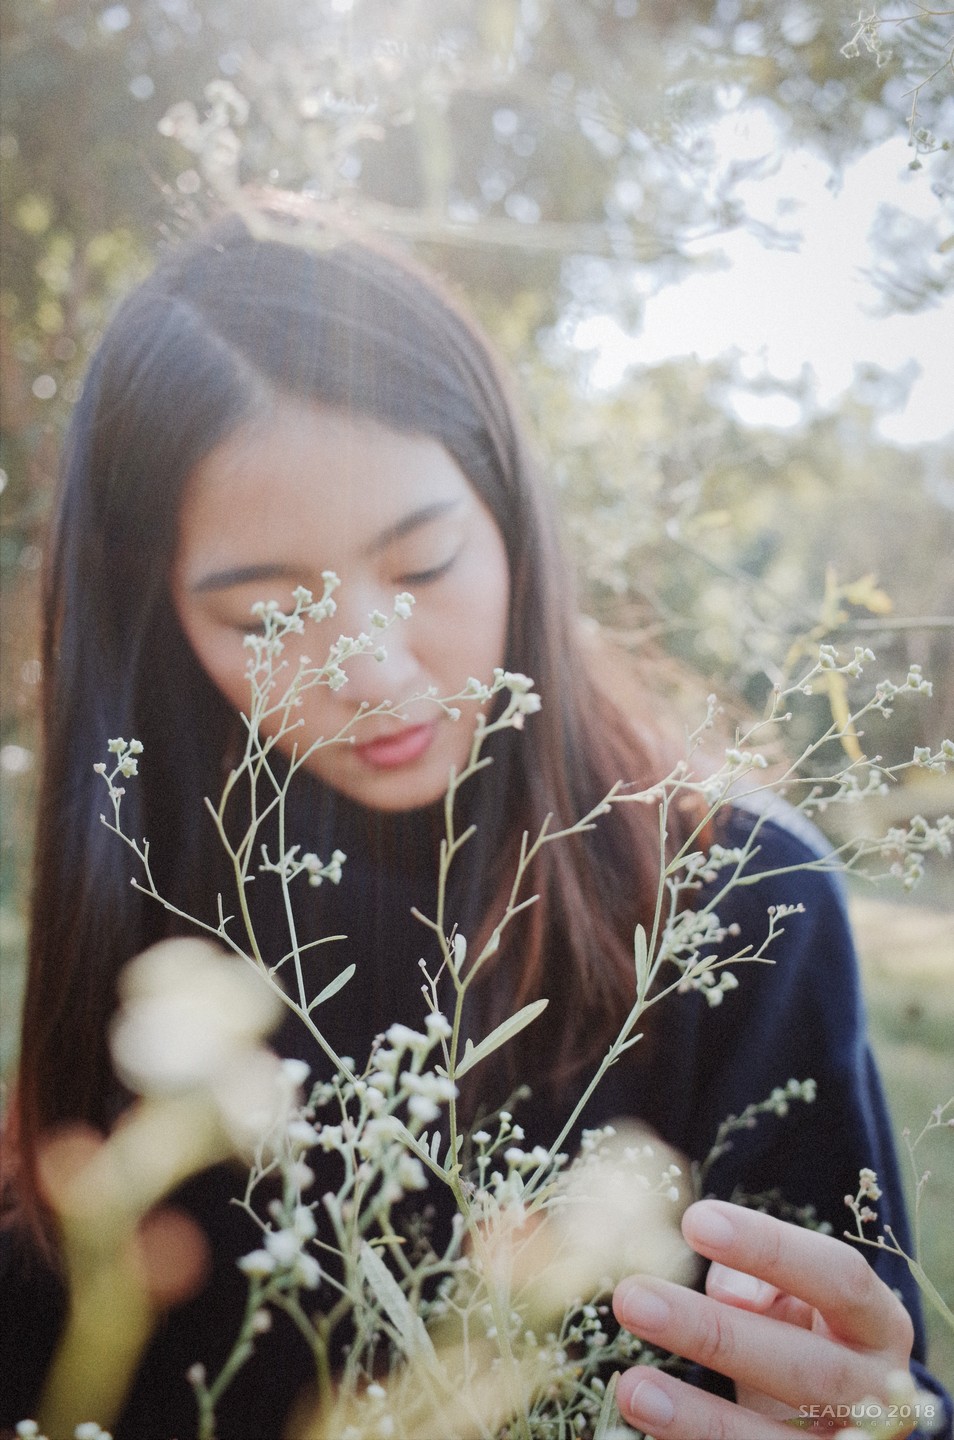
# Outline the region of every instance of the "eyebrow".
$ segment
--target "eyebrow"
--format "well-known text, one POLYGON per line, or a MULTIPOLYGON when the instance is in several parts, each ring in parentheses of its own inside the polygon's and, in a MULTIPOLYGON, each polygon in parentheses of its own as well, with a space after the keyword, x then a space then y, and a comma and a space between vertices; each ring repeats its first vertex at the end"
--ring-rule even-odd
POLYGON ((365 553, 370 555, 379 553, 395 541, 457 508, 462 501, 458 498, 453 498, 446 500, 433 502, 410 513, 378 533, 365 549, 365 553))
MULTIPOLYGON (((201 577, 191 586, 192 592, 197 594, 226 589, 264 580, 297 580, 301 578, 296 568, 282 564, 266 562, 228 568, 211 572, 201 577)), ((416 509, 379 532, 364 549, 367 555, 378 554, 394 542, 448 513, 461 504, 459 497, 446 500, 433 502, 416 509)))

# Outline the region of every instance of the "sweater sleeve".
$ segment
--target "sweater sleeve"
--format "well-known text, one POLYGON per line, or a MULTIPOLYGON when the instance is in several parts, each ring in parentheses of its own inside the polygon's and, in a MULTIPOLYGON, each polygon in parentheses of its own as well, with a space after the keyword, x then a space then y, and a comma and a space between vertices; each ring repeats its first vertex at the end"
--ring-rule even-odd
MULTIPOLYGON (((769 930, 769 906, 797 906, 770 947, 771 964, 742 961, 734 969, 740 984, 713 1010, 700 994, 687 995, 684 1021, 694 1040, 685 1093, 694 1097, 671 1136, 697 1163, 705 1160, 720 1124, 794 1081, 814 1080, 818 1091, 814 1104, 794 1099, 729 1136, 729 1146, 706 1172, 705 1193, 771 1209, 842 1235, 853 1221, 844 1198, 856 1193, 860 1168, 876 1171, 879 1189, 876 1230, 890 1229, 909 1255, 912 1247, 886 1101, 868 1043, 857 961, 840 877, 828 869, 793 868, 824 861, 823 839, 797 815, 784 809, 769 816, 735 811, 724 844, 737 847, 754 834, 755 852, 749 866, 754 882, 734 887, 717 908, 722 927, 738 926, 739 933, 724 943, 726 957, 745 945, 757 948, 769 930)), ((924 1371, 925 1340, 918 1289, 903 1259, 867 1246, 863 1251, 883 1280, 899 1293, 916 1326, 913 1369, 918 1386, 937 1394, 946 1418, 945 1435, 951 1435, 951 1405, 942 1388, 924 1371)))

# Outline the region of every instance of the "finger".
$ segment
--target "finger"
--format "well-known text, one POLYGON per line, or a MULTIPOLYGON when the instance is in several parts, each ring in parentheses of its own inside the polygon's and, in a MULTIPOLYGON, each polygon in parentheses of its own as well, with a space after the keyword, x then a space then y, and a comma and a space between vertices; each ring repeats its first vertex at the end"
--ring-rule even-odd
POLYGON ((774 1286, 742 1271, 738 1271, 717 1262, 711 1262, 705 1284, 706 1293, 713 1299, 809 1329, 821 1329, 820 1317, 815 1309, 796 1297, 784 1294, 774 1286))
POLYGON ((714 1261, 709 1268, 705 1284, 706 1293, 711 1297, 756 1312, 766 1314, 780 1295, 778 1288, 743 1271, 737 1270, 714 1261))
POLYGON ((748 1273, 819 1310, 830 1330, 855 1345, 910 1349, 913 1333, 909 1317, 897 1297, 883 1284, 858 1250, 841 1240, 785 1222, 753 1210, 719 1201, 701 1201, 687 1208, 681 1225, 687 1242, 701 1254, 728 1267, 748 1273))
POLYGON ((856 1351, 843 1343, 773 1318, 728 1305, 675 1284, 650 1277, 632 1277, 619 1285, 614 1295, 614 1311, 621 1324, 645 1340, 702 1365, 756 1391, 765 1393, 795 1409, 804 1404, 858 1399, 865 1394, 876 1393, 883 1385, 885 1368, 903 1368, 907 1359, 882 1352, 856 1351))
POLYGON ((661 1440, 697 1440, 703 1436, 708 1440, 793 1440, 790 1425, 750 1411, 648 1367, 640 1366, 625 1372, 618 1381, 615 1397, 623 1418, 631 1425, 661 1440))

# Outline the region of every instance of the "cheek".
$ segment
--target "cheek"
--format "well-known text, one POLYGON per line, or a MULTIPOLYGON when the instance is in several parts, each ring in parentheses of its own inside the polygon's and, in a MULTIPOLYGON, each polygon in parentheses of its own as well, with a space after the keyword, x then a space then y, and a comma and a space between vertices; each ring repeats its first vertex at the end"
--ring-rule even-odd
POLYGON ((445 629, 445 640, 449 653, 456 658, 456 669, 465 668, 479 678, 489 680, 493 667, 504 666, 508 642, 510 611, 510 576, 503 543, 495 531, 492 539, 475 557, 455 596, 452 619, 445 629))
POLYGON ((186 639, 200 665, 213 683, 235 709, 247 712, 250 706, 251 689, 247 673, 248 654, 240 636, 207 629, 201 622, 195 621, 179 607, 179 619, 186 639))

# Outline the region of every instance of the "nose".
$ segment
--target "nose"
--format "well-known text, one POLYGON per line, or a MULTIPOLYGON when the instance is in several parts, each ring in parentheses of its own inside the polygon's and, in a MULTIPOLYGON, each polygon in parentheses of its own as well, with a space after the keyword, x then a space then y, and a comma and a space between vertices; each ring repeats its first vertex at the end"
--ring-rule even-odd
POLYGON ((349 709, 361 705, 371 708, 389 701, 399 705, 427 687, 425 672, 415 649, 414 619, 397 619, 385 630, 374 630, 364 616, 363 624, 342 632, 356 637, 362 631, 371 636, 372 645, 369 651, 346 660, 343 665, 348 681, 337 694, 349 709))

